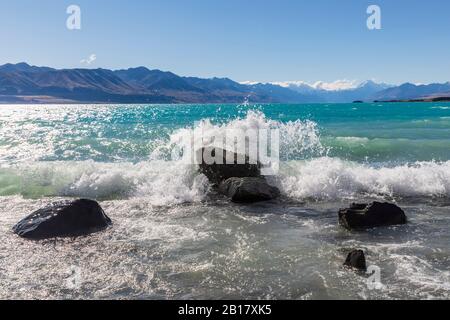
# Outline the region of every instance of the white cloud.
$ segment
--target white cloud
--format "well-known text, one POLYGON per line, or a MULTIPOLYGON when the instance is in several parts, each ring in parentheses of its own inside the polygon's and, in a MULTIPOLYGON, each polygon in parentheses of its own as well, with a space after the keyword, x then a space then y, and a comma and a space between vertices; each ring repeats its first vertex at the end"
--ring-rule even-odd
POLYGON ((88 58, 84 59, 81 60, 80 63, 85 65, 89 65, 93 63, 97 58, 96 54, 91 54, 88 58))
POLYGON ((320 89, 328 91, 335 91, 346 90, 356 88, 359 84, 359 82, 355 80, 337 80, 333 82, 328 82, 319 81, 313 84, 313 88, 318 89, 320 89))

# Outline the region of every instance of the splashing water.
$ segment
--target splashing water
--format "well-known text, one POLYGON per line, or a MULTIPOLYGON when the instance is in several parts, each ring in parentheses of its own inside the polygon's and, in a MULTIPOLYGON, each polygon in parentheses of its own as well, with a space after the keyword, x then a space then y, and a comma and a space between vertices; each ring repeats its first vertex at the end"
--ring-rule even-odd
POLYGON ((213 298, 278 299, 449 299, 450 229, 450 104, 405 104, 313 105, 236 105, 26 106, 0 106, 0 279, 0 298, 86 298, 209 299, 213 298), (201 132, 208 142, 230 129, 251 130, 276 129, 280 132, 280 170, 274 181, 283 193, 278 202, 241 206, 215 196, 205 176, 198 173, 196 166, 184 163, 174 156, 183 146, 183 138, 201 132), (52 201, 72 197, 96 198, 114 222, 113 228, 90 237, 35 243, 21 240, 12 234, 11 227, 24 216, 52 201), (349 233, 337 226, 337 209, 355 201, 362 201, 387 200, 396 202, 407 212, 409 223, 405 226, 377 229, 362 233, 349 233), (369 264, 380 267, 383 286, 378 290, 369 290, 365 279, 341 267, 348 249, 358 247, 366 251, 369 264), (80 288, 67 288, 67 279, 74 268, 81 271, 80 288))

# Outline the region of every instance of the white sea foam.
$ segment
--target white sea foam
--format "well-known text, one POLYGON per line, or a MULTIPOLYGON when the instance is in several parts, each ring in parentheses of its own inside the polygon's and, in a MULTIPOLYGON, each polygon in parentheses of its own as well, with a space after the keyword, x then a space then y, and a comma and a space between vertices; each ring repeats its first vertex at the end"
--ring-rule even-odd
POLYGON ((421 162, 393 167, 384 167, 378 168, 368 165, 350 162, 335 158, 323 157, 315 159, 302 161, 293 161, 286 163, 280 174, 282 189, 287 196, 297 199, 309 198, 320 199, 339 199, 345 197, 353 197, 362 194, 393 196, 450 196, 450 161, 441 163, 433 162, 421 162))
MULTIPOLYGON (((19 163, 0 167, 0 195, 20 194, 33 197, 50 196, 66 196, 121 199, 137 197, 147 199, 149 203, 156 205, 167 205, 202 201, 208 193, 209 184, 205 177, 198 173, 195 166, 185 164, 172 157, 176 149, 181 147, 182 138, 196 132, 209 144, 214 144, 212 137, 221 136, 229 129, 250 130, 268 129, 277 128, 280 133, 280 142, 281 170, 279 174, 280 187, 285 196, 295 199, 303 199, 307 198, 332 200, 347 197, 356 197, 362 194, 389 196, 437 196, 450 197, 450 162, 420 162, 392 167, 385 167, 346 161, 338 158, 327 157, 328 150, 321 144, 317 124, 311 121, 298 121, 284 123, 268 119, 262 112, 250 110, 245 117, 218 124, 205 120, 192 127, 175 130, 168 140, 158 141, 159 147, 153 151, 148 160, 137 163, 123 162, 108 163, 89 161, 59 161, 19 163)), ((365 138, 346 137, 337 139, 361 143, 367 141, 365 138)))
MULTIPOLYGON (((307 120, 305 121, 298 120, 285 123, 269 119, 260 111, 251 110, 247 112, 246 117, 232 120, 223 124, 214 124, 208 119, 198 122, 196 126, 177 130, 171 135, 169 143, 163 144, 153 152, 152 158, 158 158, 162 155, 167 157, 167 150, 171 150, 175 147, 181 148, 190 147, 185 145, 185 137, 194 137, 202 141, 194 141, 196 146, 223 146, 217 143, 216 138, 226 137, 226 131, 238 130, 242 132, 277 129, 280 134, 280 156, 285 159, 303 157, 319 156, 325 154, 327 150, 321 145, 319 131, 315 122, 307 120)), ((227 141, 225 148, 232 150, 234 146, 227 141)))
POLYGON ((43 162, 17 166, 0 171, 0 175, 16 176, 16 179, 9 179, 6 183, 16 183, 20 193, 25 196, 65 196, 99 198, 128 198, 133 197, 144 198, 152 205, 166 205, 200 201, 204 198, 210 185, 205 177, 197 173, 194 167, 175 162, 158 161, 144 162, 136 164, 128 163, 99 163, 92 161, 84 162, 43 162))
POLYGON ((428 299, 435 299, 439 297, 450 297, 450 272, 437 269, 425 260, 413 255, 393 254, 390 256, 396 263, 396 268, 395 277, 400 281, 409 283, 408 287, 413 286, 419 289, 417 293, 421 298, 428 299))
POLYGON ((341 142, 350 143, 359 143, 363 144, 369 142, 370 140, 369 138, 365 137, 355 137, 352 136, 348 137, 336 137, 336 140, 341 142))
POLYGON ((438 107, 433 107, 430 109, 438 109, 445 110, 449 110, 450 108, 449 106, 436 106, 438 107))
MULTIPOLYGON (((8 185, 14 184, 18 194, 35 197, 47 196, 62 196, 123 199, 128 198, 140 198, 152 205, 168 205, 203 201, 207 195, 210 187, 206 177, 198 173, 195 166, 190 166, 174 161, 153 160, 136 164, 128 163, 99 163, 91 161, 81 162, 41 162, 0 170, 0 191, 8 185), (1 179, 13 175, 14 179, 1 179)), ((372 166, 345 161, 335 158, 322 157, 313 160, 282 162, 279 184, 284 195, 290 198, 300 200, 310 198, 318 200, 332 200, 357 197, 361 195, 385 196, 422 197, 450 197, 450 161, 442 163, 428 162, 421 162, 409 165, 376 168, 372 166)), ((10 194, 5 191, 3 195, 10 194)))

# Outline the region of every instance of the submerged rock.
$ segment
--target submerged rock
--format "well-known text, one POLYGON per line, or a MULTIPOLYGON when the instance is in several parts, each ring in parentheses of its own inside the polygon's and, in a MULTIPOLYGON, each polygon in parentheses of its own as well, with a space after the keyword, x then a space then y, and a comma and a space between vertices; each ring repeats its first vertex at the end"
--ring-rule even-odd
POLYGON ((230 151, 214 147, 208 147, 197 150, 196 156, 199 161, 200 172, 204 174, 209 180, 209 181, 218 186, 223 181, 233 177, 241 178, 246 177, 260 177, 261 175, 260 169, 261 165, 255 161, 250 161, 249 157, 231 152, 230 151))
POLYGON ((81 199, 79 200, 58 202, 36 211, 22 220, 13 227, 13 231, 21 237, 29 239, 38 240, 59 237, 73 237, 85 235, 105 229, 111 224, 111 220, 104 212, 98 203, 92 200, 81 199))
POLYGON ((269 185, 265 179, 261 177, 248 177, 238 178, 234 177, 226 180, 220 183, 219 188, 219 192, 229 197, 233 202, 244 203, 251 203, 255 202, 271 200, 277 198, 280 194, 279 189, 273 186, 269 185))
POLYGON ((350 267, 353 268, 364 271, 367 270, 366 263, 365 255, 363 251, 361 250, 352 250, 348 255, 344 264, 344 266, 350 267))
POLYGON ((349 208, 339 210, 339 223, 347 229, 364 229, 385 226, 404 224, 408 221, 403 210, 394 204, 386 203, 374 202, 370 204, 354 204, 349 208))

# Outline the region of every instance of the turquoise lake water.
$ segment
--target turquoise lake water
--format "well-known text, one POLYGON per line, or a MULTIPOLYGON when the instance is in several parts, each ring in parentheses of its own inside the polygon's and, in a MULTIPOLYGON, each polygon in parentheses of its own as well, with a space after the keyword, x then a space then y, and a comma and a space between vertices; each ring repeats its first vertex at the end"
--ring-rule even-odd
POLYGON ((0 241, 4 244, 0 249, 0 298, 110 298, 185 299, 238 298, 313 299, 450 298, 450 103, 376 103, 370 104, 253 105, 0 105, 0 241), (180 138, 199 130, 213 135, 229 129, 276 129, 280 132, 280 170, 272 181, 282 191, 282 198, 276 202, 249 206, 234 205, 215 195, 205 177, 199 174, 195 167, 172 159, 171 155, 180 138), (11 232, 12 225, 26 215, 51 201, 75 197, 86 197, 98 199, 115 223, 112 229, 91 237, 47 243, 32 243, 18 239, 11 232), (385 200, 398 203, 405 209, 409 219, 409 225, 358 233, 349 232, 337 226, 337 210, 351 202, 385 200), (369 263, 381 267, 383 286, 376 290, 368 289, 365 276, 359 276, 341 267, 346 252, 354 246, 366 250, 369 263), (82 270, 83 280, 79 288, 66 288, 66 281, 74 265, 82 270))
POLYGON ((276 121, 284 124, 297 121, 310 121, 314 123, 322 145, 331 149, 329 155, 348 160, 376 162, 381 161, 393 162, 430 161, 445 161, 450 159, 449 137, 450 133, 450 103, 388 103, 386 104, 337 104, 237 106, 233 105, 163 105, 141 106, 39 106, 13 107, 3 106, 0 109, 2 135, 0 161, 5 162, 25 159, 29 156, 14 152, 18 144, 27 143, 43 151, 30 156, 38 160, 61 160, 134 161, 146 160, 153 150, 170 137, 176 129, 194 127, 197 121, 209 119, 215 124, 223 124, 237 118, 246 119, 249 110, 260 111, 260 121, 276 121), (51 134, 54 139, 49 140, 51 134))

